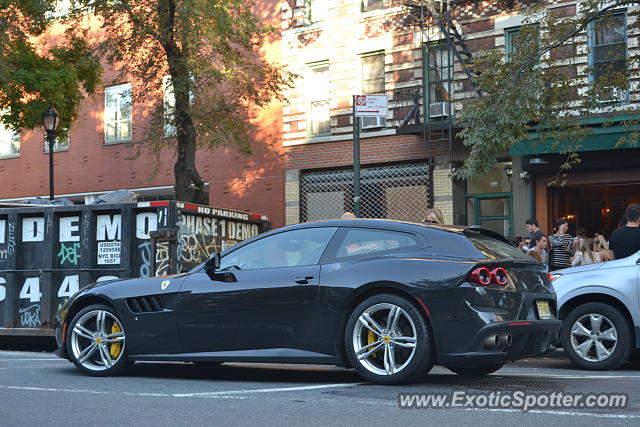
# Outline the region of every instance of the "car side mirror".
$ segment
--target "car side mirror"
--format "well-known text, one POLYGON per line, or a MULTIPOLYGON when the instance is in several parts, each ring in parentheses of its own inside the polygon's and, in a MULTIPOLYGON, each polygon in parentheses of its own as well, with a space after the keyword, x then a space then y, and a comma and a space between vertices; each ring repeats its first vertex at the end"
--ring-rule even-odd
POLYGON ((221 260, 220 253, 215 253, 209 258, 205 264, 205 270, 208 274, 212 274, 219 270, 221 264, 221 260))

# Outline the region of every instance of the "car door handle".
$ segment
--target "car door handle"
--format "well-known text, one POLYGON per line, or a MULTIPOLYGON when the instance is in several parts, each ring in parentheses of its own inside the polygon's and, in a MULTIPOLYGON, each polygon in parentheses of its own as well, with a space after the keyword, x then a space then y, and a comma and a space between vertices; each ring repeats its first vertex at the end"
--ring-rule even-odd
POLYGON ((297 277, 294 281, 299 284, 308 284, 310 280, 314 279, 314 276, 306 276, 302 277, 297 277))

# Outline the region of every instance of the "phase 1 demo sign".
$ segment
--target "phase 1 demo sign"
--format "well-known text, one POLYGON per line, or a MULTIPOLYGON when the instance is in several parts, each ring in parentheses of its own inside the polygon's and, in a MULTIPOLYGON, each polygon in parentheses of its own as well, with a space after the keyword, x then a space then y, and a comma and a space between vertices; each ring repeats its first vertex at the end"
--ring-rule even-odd
POLYGON ((355 95, 354 115, 358 117, 364 117, 387 116, 388 108, 388 99, 386 95, 355 95))

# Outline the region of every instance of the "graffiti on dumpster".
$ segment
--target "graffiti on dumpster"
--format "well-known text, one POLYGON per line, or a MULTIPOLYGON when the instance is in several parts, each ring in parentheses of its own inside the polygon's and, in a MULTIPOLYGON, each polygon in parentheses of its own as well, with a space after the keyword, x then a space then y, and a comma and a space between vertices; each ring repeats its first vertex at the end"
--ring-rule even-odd
POLYGON ((138 249, 140 258, 139 277, 150 277, 151 261, 151 241, 145 241, 138 245, 138 249))
POLYGON ((20 322, 22 327, 33 328, 41 327, 40 312, 41 309, 39 304, 34 304, 27 307, 19 309, 20 322))
POLYGON ((10 222, 9 221, 8 226, 7 252, 9 256, 15 254, 16 248, 15 224, 15 223, 16 222, 10 222))
POLYGON ((78 265, 78 260, 80 257, 80 243, 73 243, 68 246, 64 243, 60 243, 60 250, 57 255, 58 256, 60 265, 67 263, 67 262, 76 266, 78 265))
POLYGON ((169 274, 169 270, 170 242, 158 242, 156 245, 156 260, 156 267, 155 276, 164 276, 169 274))

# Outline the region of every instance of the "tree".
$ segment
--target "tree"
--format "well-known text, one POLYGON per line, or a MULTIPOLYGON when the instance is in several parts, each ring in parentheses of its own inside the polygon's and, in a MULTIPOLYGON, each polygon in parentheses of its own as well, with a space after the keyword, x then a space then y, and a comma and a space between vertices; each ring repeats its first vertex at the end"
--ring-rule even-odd
POLYGON ((92 55, 90 47, 85 40, 69 36, 60 40, 58 45, 49 47, 43 44, 43 34, 54 19, 55 3, 47 0, 0 0, 0 123, 16 131, 23 128, 32 129, 42 125, 41 114, 51 105, 56 106, 61 118, 60 133, 64 134, 77 115, 79 105, 84 93, 93 93, 100 81, 101 67, 98 59, 92 55))
MULTIPOLYGON (((250 152, 252 126, 249 120, 251 108, 265 107, 274 99, 282 99, 282 89, 291 85, 293 76, 278 65, 268 63, 260 57, 260 49, 266 39, 274 33, 275 29, 262 23, 252 10, 255 5, 251 0, 74 0, 66 18, 82 25, 67 25, 67 39, 91 48, 95 58, 102 58, 134 81, 132 99, 152 105, 151 119, 141 142, 157 154, 165 148, 176 152, 174 168, 176 198, 183 201, 204 202, 204 183, 196 168, 195 157, 197 147, 212 149, 222 144, 238 146, 242 152, 250 152), (90 33, 85 24, 88 15, 98 18, 100 31, 98 35, 90 33), (163 80, 171 96, 171 102, 163 104, 163 80)), ((49 23, 40 12, 26 12, 26 8, 41 10, 46 2, 39 0, 19 1, 21 11, 43 26, 49 23)))
MULTIPOLYGON (((507 57, 502 49, 477 52, 468 64, 463 64, 472 82, 476 97, 465 102, 457 123, 462 129, 459 135, 469 150, 469 156, 454 176, 460 179, 467 179, 488 172, 500 153, 506 151, 530 137, 534 131, 537 140, 567 155, 567 160, 559 173, 560 177, 578 161, 581 142, 594 131, 580 119, 591 114, 607 114, 612 117, 619 109, 615 94, 629 91, 629 79, 637 73, 638 55, 620 58, 603 67, 586 70, 587 75, 579 73, 572 59, 578 56, 576 39, 595 21, 604 22, 615 18, 614 11, 638 3, 624 0, 587 0, 578 4, 578 14, 567 17, 557 16, 547 3, 534 2, 518 7, 527 17, 519 33, 514 39, 514 49, 507 57)), ((436 7, 434 0, 425 0, 421 3, 407 6, 407 17, 420 17, 426 25, 437 25, 441 27, 448 21, 452 27, 456 25, 455 13, 450 9, 436 7)), ((637 145, 638 132, 631 131, 618 144, 637 145)), ((627 26, 630 32, 638 29, 640 24, 632 20, 627 26)), ((504 8, 509 8, 508 2, 498 2, 504 8)), ((624 112, 637 111, 637 107, 632 106, 624 112)), ((617 52, 605 52, 615 56, 617 52)), ((627 125, 638 123, 627 121, 627 125)))

